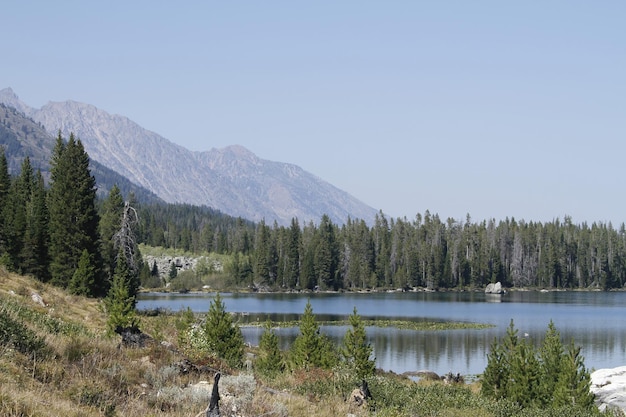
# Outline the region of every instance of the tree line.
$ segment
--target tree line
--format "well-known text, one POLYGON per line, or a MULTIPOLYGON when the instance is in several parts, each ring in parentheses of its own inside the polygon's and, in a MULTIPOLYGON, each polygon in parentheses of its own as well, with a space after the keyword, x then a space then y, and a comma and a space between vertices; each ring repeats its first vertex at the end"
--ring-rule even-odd
POLYGON ((81 142, 72 135, 66 141, 58 134, 50 163, 50 181, 47 188, 40 170, 35 172, 28 157, 23 158, 20 174, 13 176, 9 175, 7 160, 4 150, 0 146, 0 264, 13 271, 34 276, 38 279, 67 289, 74 294, 96 297, 104 297, 109 293, 116 271, 123 271, 124 283, 132 298, 139 287, 138 272, 141 267, 141 260, 133 230, 135 221, 129 219, 130 206, 125 203, 118 188, 112 188, 107 199, 98 202, 96 195, 96 182, 89 169, 89 158, 81 142))
MULTIPOLYGON (((382 288, 426 288, 430 289, 481 288, 492 282, 500 282, 506 287, 585 288, 609 289, 622 288, 626 280, 626 229, 623 223, 617 230, 609 223, 575 224, 569 216, 544 223, 511 219, 473 222, 469 215, 464 220, 442 219, 428 211, 412 219, 387 217, 380 211, 371 225, 360 219, 350 219, 343 225, 334 224, 326 214, 317 223, 309 222, 302 225, 294 218, 289 226, 250 221, 229 216, 213 209, 182 204, 140 203, 131 195, 126 197, 135 209, 134 243, 180 249, 198 254, 208 252, 231 255, 225 270, 239 286, 276 289, 347 290, 382 288)), ((79 293, 102 296, 107 293, 115 271, 117 248, 114 237, 120 226, 125 204, 118 187, 113 187, 107 198, 97 199, 94 179, 88 168, 89 158, 80 141, 71 135, 66 143, 59 135, 51 160, 51 182, 47 188, 40 173, 34 171, 27 157, 23 160, 21 174, 9 176, 5 155, 0 152, 0 262, 13 270, 31 274, 79 293), (82 255, 84 269, 74 277, 82 255)), ((139 256, 130 272, 151 274, 139 256)))
POLYGON ((294 218, 289 226, 269 225, 262 221, 256 224, 233 218, 229 223, 212 224, 199 208, 180 205, 156 210, 149 209, 149 222, 140 225, 138 233, 145 244, 181 248, 197 254, 206 251, 232 255, 232 261, 226 268, 240 286, 265 286, 276 289, 300 289, 347 290, 377 288, 410 288, 419 287, 432 289, 481 288, 490 283, 499 282, 508 287, 621 289, 626 282, 626 229, 623 223, 617 230, 611 223, 598 222, 575 224, 569 216, 546 223, 511 219, 473 222, 468 214, 465 220, 443 219, 427 211, 411 220, 388 218, 380 211, 371 226, 363 220, 349 220, 343 225, 334 224, 325 214, 317 225, 311 222, 302 225, 294 218))

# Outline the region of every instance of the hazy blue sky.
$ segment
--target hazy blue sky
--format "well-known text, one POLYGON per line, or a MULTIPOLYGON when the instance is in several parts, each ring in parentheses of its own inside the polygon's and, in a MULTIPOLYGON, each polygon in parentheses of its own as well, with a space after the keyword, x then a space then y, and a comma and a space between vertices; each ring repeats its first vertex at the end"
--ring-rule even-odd
POLYGON ((6 1, 2 7, 2 45, 0 49, 0 88, 12 87, 24 102, 37 108, 49 101, 74 100, 89 103, 115 114, 121 114, 187 148, 200 151, 235 144, 243 145, 264 159, 294 163, 392 216, 412 218, 428 209, 444 218, 464 219, 467 212, 476 221, 490 218, 547 221, 570 214, 575 222, 612 221, 616 227, 626 219, 626 1, 614 1, 296 1, 46 1, 6 1))

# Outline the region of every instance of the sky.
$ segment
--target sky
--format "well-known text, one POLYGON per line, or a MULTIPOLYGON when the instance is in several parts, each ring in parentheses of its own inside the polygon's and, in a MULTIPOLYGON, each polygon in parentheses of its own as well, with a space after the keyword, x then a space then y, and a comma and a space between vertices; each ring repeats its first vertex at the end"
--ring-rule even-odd
POLYGON ((72 100, 92 104, 110 113, 123 115, 177 144, 198 152, 240 144, 264 159, 295 164, 390 216, 411 219, 427 210, 443 218, 478 220, 511 218, 545 222, 571 215, 573 223, 612 222, 616 227, 626 220, 625 163, 626 133, 626 2, 619 0, 593 1, 563 0, 510 2, 504 1, 350 1, 108 1, 45 1, 6 1, 2 8, 2 45, 0 49, 0 88, 11 87, 26 104, 38 108, 50 101, 72 100))

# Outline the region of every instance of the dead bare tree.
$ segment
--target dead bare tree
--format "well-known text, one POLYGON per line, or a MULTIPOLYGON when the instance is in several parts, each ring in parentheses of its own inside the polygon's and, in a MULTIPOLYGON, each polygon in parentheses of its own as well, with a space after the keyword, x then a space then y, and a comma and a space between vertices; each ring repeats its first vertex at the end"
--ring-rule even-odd
POLYGON ((139 272, 140 263, 137 257, 137 243, 134 229, 139 221, 136 209, 131 206, 129 202, 125 202, 119 229, 113 237, 115 249, 119 251, 121 249, 127 263, 131 272, 135 277, 139 272))

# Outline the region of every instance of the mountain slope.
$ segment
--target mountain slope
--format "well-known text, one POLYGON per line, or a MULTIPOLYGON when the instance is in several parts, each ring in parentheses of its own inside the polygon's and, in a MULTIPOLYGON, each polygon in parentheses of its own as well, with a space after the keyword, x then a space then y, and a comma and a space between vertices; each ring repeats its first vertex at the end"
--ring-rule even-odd
POLYGON ((344 223, 349 217, 363 219, 369 222, 374 218, 376 211, 345 192, 294 165, 261 159, 240 145, 203 152, 193 152, 171 142, 155 133, 145 129, 123 116, 113 115, 90 105, 73 101, 48 103, 40 109, 31 108, 22 102, 11 89, 0 90, 0 101, 23 111, 53 133, 60 131, 65 138, 72 132, 82 140, 86 150, 92 158, 150 190, 167 202, 207 205, 226 213, 257 221, 263 219, 285 225, 295 216, 302 222, 319 220, 324 213, 337 223, 344 223))
MULTIPOLYGON (((4 146, 10 173, 14 175, 19 173, 23 159, 28 156, 34 169, 40 169, 46 181, 50 178, 50 159, 55 143, 55 137, 46 131, 42 125, 35 122, 16 109, 0 102, 0 146, 4 146)), ((140 202, 153 203, 163 201, 153 193, 144 188, 133 183, 123 176, 103 165, 90 157, 90 167, 92 174, 96 179, 99 195, 107 195, 112 185, 117 184, 124 196, 132 192, 140 202)))

